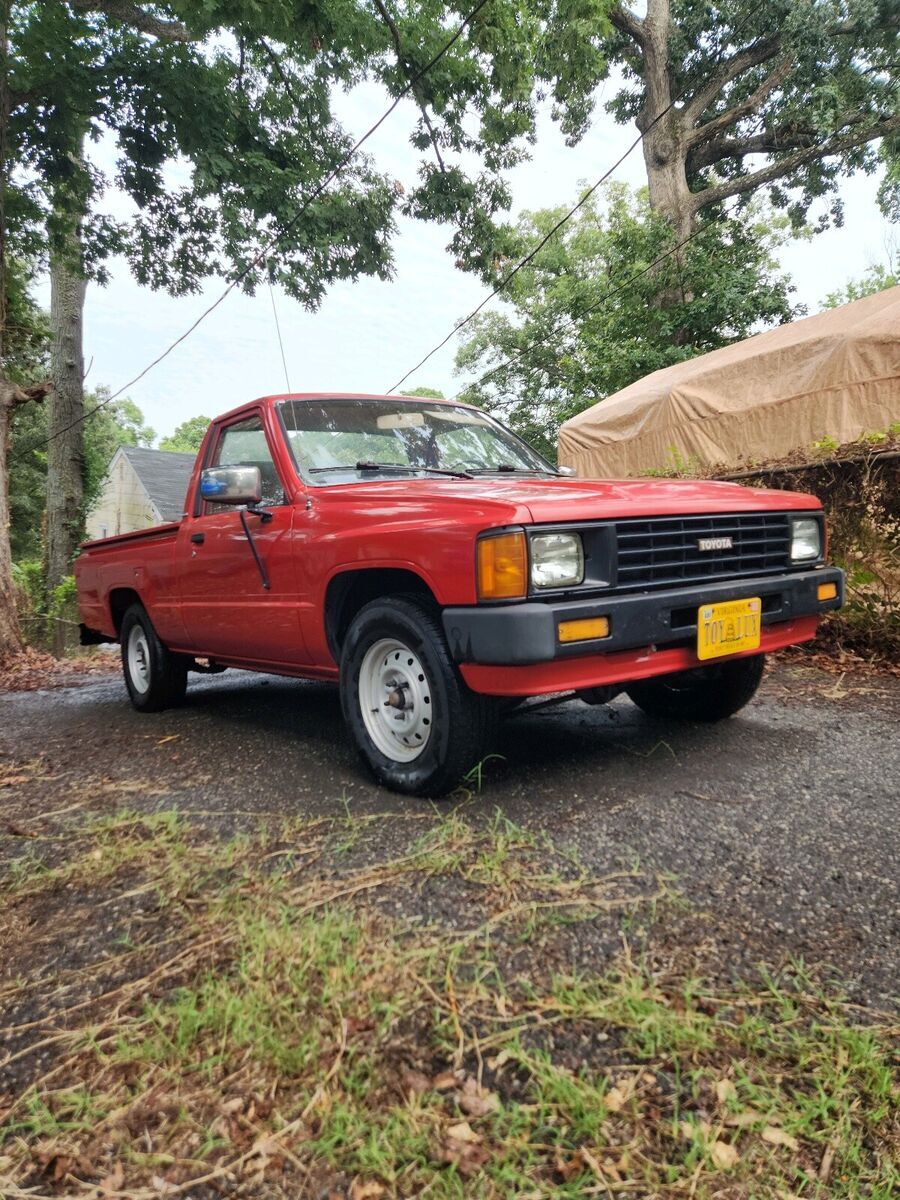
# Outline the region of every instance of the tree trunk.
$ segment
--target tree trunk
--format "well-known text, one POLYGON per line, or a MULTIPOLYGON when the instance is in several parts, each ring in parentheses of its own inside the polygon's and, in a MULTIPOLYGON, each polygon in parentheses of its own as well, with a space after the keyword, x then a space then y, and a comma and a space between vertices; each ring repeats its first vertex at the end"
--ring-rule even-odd
POLYGON ((681 242, 693 232, 694 210, 686 173, 686 152, 683 142, 683 130, 679 109, 672 106, 669 66, 669 40, 671 32, 670 0, 650 0, 644 27, 644 69, 645 101, 637 122, 642 138, 642 148, 647 174, 651 209, 666 216, 681 242))
MULTIPOLYGON (((10 418, 14 401, 14 390, 9 386, 0 366, 0 662, 22 649, 22 639, 16 610, 12 576, 7 458, 10 418)), ((4 362, 6 314, 6 229, 5 200, 7 169, 6 157, 9 104, 8 26, 9 6, 4 0, 0 7, 0 364, 4 362)))
POLYGON ((50 408, 47 489, 47 590, 52 590, 70 573, 75 551, 82 536, 84 375, 83 358, 83 313, 87 280, 77 271, 80 260, 80 238, 77 231, 72 235, 71 255, 66 257, 52 252, 50 265, 52 342, 51 359, 54 390, 50 408))
POLYGON ((12 574, 11 550, 9 533, 10 525, 7 460, 10 416, 12 411, 12 391, 4 380, 0 379, 0 662, 22 649, 22 640, 16 608, 12 574))

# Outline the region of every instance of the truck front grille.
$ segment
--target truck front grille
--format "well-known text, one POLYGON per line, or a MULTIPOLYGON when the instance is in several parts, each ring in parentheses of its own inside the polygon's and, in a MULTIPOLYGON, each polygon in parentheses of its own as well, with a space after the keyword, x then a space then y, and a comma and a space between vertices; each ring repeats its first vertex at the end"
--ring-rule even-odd
POLYGON ((671 517, 616 522, 618 587, 631 590, 653 587, 677 586, 688 582, 747 577, 776 573, 790 567, 790 522, 787 514, 760 513, 735 515, 671 517), (701 539, 732 538, 732 547, 723 549, 700 550, 701 539))

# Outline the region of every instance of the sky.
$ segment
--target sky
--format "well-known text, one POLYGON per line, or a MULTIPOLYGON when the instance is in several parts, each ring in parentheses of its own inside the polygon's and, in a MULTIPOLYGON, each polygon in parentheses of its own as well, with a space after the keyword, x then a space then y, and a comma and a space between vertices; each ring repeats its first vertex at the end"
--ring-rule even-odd
MULTIPOLYGON (((481 301, 487 289, 478 280, 457 270, 445 248, 452 234, 450 228, 401 218, 395 244, 396 274, 390 282, 368 279, 335 285, 313 314, 275 288, 274 299, 284 343, 287 379, 278 344, 272 296, 266 287, 250 298, 235 290, 168 358, 127 391, 160 437, 169 433, 181 422, 200 413, 210 418, 256 397, 282 391, 384 392, 391 387, 481 301)), ((200 294, 175 299, 137 286, 123 262, 112 262, 112 281, 105 287, 89 286, 85 314, 86 388, 104 385, 116 392, 185 331, 225 288, 221 281, 209 281, 200 294)), ((877 178, 858 176, 844 182, 845 226, 784 248, 782 259, 797 288, 797 298, 815 313, 826 295, 885 256, 891 229, 875 205, 877 178)), ((616 125, 599 104, 592 129, 578 146, 569 149, 547 115, 542 118, 531 160, 511 173, 513 211, 574 204, 582 184, 594 182, 636 139, 635 127, 616 125)), ((414 181, 419 155, 407 143, 415 113, 402 104, 365 145, 378 167, 407 183, 414 181)), ((385 94, 370 86, 338 99, 337 108, 349 132, 358 137, 388 105, 385 94)), ((404 383, 404 389, 430 385, 452 396, 462 387, 453 367, 456 337, 404 383)), ((637 187, 646 183, 639 145, 611 177, 637 187)), ((112 168, 112 149, 100 146, 98 165, 112 168)), ((49 307, 49 286, 39 288, 38 300, 49 307)))

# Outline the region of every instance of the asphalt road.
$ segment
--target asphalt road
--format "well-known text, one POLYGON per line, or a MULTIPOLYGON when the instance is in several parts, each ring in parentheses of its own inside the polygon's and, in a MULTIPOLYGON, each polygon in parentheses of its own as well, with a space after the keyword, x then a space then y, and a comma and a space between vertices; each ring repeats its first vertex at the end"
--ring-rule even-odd
MULTIPOLYGON (((719 962, 724 973, 759 960, 778 965, 795 955, 818 970, 836 969, 853 996, 878 1007, 890 1006, 900 988, 900 679, 880 676, 841 677, 782 662, 768 676, 758 697, 742 715, 717 727, 678 725, 648 719, 624 699, 596 709, 572 700, 510 717, 479 793, 454 797, 476 821, 499 810, 513 821, 544 831, 598 873, 635 860, 646 871, 670 873, 687 903, 682 917, 672 916, 672 937, 703 943, 707 962, 719 962)), ((66 689, 0 695, 0 782, 26 763, 40 776, 20 792, 23 818, 58 812, 87 788, 136 806, 222 814, 223 831, 270 813, 385 814, 379 836, 391 841, 390 814, 423 805, 375 786, 358 763, 341 722, 337 694, 330 686, 231 672, 191 683, 186 707, 147 717, 131 710, 119 677, 92 679, 66 689)), ((18 812, 14 783, 1 790, 0 818, 18 812)), ((0 847, 0 857, 16 850, 14 837, 0 847)))

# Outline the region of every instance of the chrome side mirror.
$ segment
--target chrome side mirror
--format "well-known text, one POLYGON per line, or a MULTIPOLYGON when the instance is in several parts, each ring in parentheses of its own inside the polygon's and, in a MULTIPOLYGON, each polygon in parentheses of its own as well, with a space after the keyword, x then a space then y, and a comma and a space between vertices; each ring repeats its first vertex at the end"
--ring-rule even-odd
POLYGON ((573 467, 559 465, 557 468, 557 473, 562 476, 569 477, 575 477, 577 473, 573 467))
POLYGON ((259 468, 254 466, 230 466, 204 469, 201 473, 200 482, 200 495, 203 500, 220 504, 243 505, 257 505, 261 499, 261 474, 259 468))

